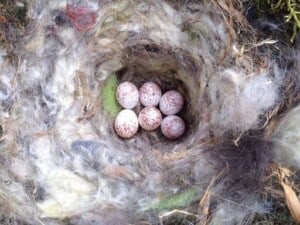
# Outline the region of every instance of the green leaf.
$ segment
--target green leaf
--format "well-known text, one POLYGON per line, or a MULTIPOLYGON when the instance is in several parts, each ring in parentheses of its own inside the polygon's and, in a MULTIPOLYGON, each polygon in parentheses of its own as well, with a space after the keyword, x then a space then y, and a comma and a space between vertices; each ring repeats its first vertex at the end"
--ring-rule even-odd
POLYGON ((198 190, 197 188, 191 188, 179 194, 160 200, 157 202, 152 203, 148 209, 157 210, 171 209, 176 208, 186 206, 193 202, 197 194, 198 190))
POLYGON ((116 75, 115 74, 111 74, 106 80, 103 87, 102 94, 102 101, 104 109, 112 116, 116 116, 121 109, 121 108, 117 100, 115 95, 118 84, 118 80, 116 75))

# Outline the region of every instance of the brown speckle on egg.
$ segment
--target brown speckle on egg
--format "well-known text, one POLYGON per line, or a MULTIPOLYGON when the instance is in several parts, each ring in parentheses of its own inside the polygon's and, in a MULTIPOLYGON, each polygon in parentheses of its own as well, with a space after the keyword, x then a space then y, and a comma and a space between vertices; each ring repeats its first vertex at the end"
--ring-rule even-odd
POLYGON ((139 92, 137 88, 133 83, 127 81, 122 83, 117 87, 116 96, 117 100, 122 107, 126 109, 131 109, 137 106, 137 105, 139 101, 139 92))
POLYGON ((177 113, 183 108, 184 102, 183 96, 180 93, 180 92, 173 90, 171 90, 164 93, 160 100, 159 106, 162 113, 166 115, 173 115, 177 113))
POLYGON ((185 130, 185 124, 184 122, 179 116, 175 115, 169 115, 162 120, 161 125, 161 130, 164 136, 168 138, 173 140, 178 138, 184 134, 185 130))
POLYGON ((145 107, 139 114, 138 118, 140 126, 145 130, 150 131, 152 131, 156 129, 160 126, 162 119, 162 115, 160 111, 156 108, 152 106, 147 106, 149 107, 145 107))
POLYGON ((159 85, 156 83, 151 81, 145 83, 140 87, 139 92, 140 98, 140 102, 145 106, 156 106, 158 105, 162 95, 161 89, 159 85))
POLYGON ((137 133, 138 129, 138 120, 137 116, 133 110, 127 109, 125 109, 120 112, 119 113, 116 118, 115 121, 114 125, 116 133, 121 137, 124 138, 130 138, 134 136, 137 133))

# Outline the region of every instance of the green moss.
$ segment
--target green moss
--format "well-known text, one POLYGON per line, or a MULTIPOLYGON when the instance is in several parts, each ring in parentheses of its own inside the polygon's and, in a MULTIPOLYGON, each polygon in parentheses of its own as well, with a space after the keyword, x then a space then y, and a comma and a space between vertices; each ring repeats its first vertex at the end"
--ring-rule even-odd
POLYGON ((299 31, 300 25, 300 5, 299 1, 293 0, 287 0, 287 6, 289 13, 286 17, 285 16, 287 22, 292 21, 293 23, 293 34, 291 38, 291 41, 294 42, 296 36, 299 31))
POLYGON ((299 0, 255 0, 255 4, 257 9, 258 9, 259 13, 263 14, 267 13, 276 17, 283 17, 286 23, 291 23, 292 27, 293 27, 292 31, 290 35, 290 42, 294 42, 296 37, 299 32, 300 26, 300 4, 299 0))
POLYGON ((200 38, 198 31, 194 30, 192 26, 190 25, 192 24, 185 23, 183 26, 183 32, 186 32, 190 40, 193 44, 196 44, 197 42, 200 38))
POLYGON ((199 34, 195 31, 189 30, 188 33, 189 36, 191 41, 193 41, 191 42, 195 44, 197 41, 198 39, 199 41, 199 34))
POLYGON ((159 201, 152 204, 151 205, 150 209, 155 210, 157 210, 172 209, 180 207, 183 207, 188 205, 192 202, 193 202, 195 198, 198 191, 198 189, 196 188, 191 188, 179 194, 160 200, 159 201))
POLYGON ((112 116, 116 116, 117 114, 121 109, 121 108, 116 99, 115 95, 118 84, 118 80, 116 75, 115 74, 111 74, 106 80, 103 87, 102 94, 102 101, 104 109, 112 116))

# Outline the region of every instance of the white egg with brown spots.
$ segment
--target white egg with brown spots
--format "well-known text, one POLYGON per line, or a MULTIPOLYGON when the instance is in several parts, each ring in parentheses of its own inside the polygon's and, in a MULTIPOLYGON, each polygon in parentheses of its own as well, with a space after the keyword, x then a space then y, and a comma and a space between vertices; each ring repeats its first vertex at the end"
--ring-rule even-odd
POLYGON ((138 119, 136 114, 133 110, 127 109, 123 109, 125 110, 120 111, 115 120, 114 127, 116 132, 120 137, 125 138, 130 138, 132 137, 137 133, 139 125, 138 124, 138 119))
POLYGON ((145 83, 140 87, 139 92, 140 98, 140 102, 145 106, 156 106, 158 105, 162 95, 162 92, 160 86, 155 82, 150 81, 145 83))
POLYGON ((117 87, 116 94, 116 98, 119 103, 123 108, 128 109, 132 109, 137 106, 137 105, 139 101, 139 92, 137 88, 133 83, 126 81, 127 82, 123 82, 117 87))
POLYGON ((169 115, 162 120, 161 125, 161 130, 163 135, 169 139, 174 140, 180 137, 184 134, 185 130, 185 123, 183 120, 183 119, 176 115, 169 115))
POLYGON ((173 115, 181 111, 183 107, 184 103, 184 101, 183 97, 180 92, 179 92, 175 90, 171 90, 164 93, 160 100, 159 107, 162 113, 166 115, 173 115))
POLYGON ((148 131, 152 131, 156 129, 160 126, 162 119, 162 115, 161 113, 156 107, 152 106, 147 106, 149 107, 145 107, 139 114, 138 119, 140 125, 144 130, 148 131))

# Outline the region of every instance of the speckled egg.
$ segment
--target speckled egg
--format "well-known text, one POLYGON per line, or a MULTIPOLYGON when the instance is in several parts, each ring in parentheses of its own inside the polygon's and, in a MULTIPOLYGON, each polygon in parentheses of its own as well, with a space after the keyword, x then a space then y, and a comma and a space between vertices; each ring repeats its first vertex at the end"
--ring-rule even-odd
POLYGON ((139 114, 138 119, 140 125, 143 129, 148 131, 152 131, 156 129, 160 126, 162 119, 162 115, 160 111, 155 107, 151 106, 147 106, 149 107, 145 107, 139 114))
POLYGON ((174 140, 178 138, 184 134, 185 130, 185 124, 183 120, 180 117, 176 115, 169 115, 162 120, 161 125, 161 130, 164 136, 170 139, 174 140))
POLYGON ((125 110, 120 111, 115 120, 114 127, 116 132, 120 137, 125 138, 130 138, 134 136, 137 133, 138 129, 138 120, 137 116, 133 110, 127 109, 123 109, 125 110))
POLYGON ((116 92, 116 96, 117 100, 122 107, 126 109, 131 109, 137 106, 137 105, 139 101, 139 92, 137 88, 133 83, 126 81, 127 82, 122 82, 117 88, 116 92))
POLYGON ((160 86, 156 83, 151 81, 145 83, 140 87, 139 92, 140 98, 140 102, 145 106, 156 106, 158 105, 162 95, 162 92, 160 86))
POLYGON ((180 93, 180 92, 173 90, 171 90, 164 93, 160 100, 159 107, 162 113, 166 115, 173 115, 177 113, 183 108, 184 102, 183 96, 180 93))

